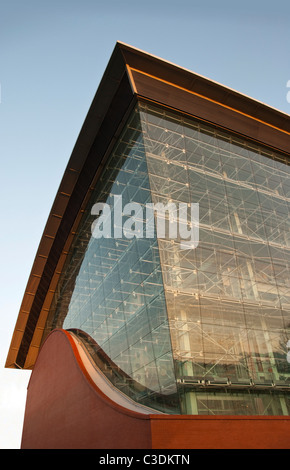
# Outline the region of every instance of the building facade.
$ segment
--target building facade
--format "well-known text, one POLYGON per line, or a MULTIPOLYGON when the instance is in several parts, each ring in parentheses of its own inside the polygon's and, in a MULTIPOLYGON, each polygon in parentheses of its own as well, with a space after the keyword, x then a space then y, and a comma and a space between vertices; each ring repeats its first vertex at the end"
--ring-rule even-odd
POLYGON ((42 349, 54 331, 63 330, 85 349, 96 367, 119 395, 128 398, 139 407, 140 413, 159 416, 222 417, 284 417, 284 426, 290 411, 290 364, 287 359, 290 336, 290 189, 289 166, 290 118, 282 113, 197 75, 118 42, 113 53, 80 134, 49 217, 24 297, 7 360, 7 367, 34 368, 42 349), (174 209, 184 208, 181 232, 180 217, 174 209), (198 208, 194 220, 189 217, 191 207, 198 208), (161 237, 156 222, 164 223, 161 237), (194 233, 194 243, 184 244, 189 237, 194 233), (152 209, 150 230, 148 208, 152 209), (157 218, 158 208, 164 208, 163 213, 157 218))

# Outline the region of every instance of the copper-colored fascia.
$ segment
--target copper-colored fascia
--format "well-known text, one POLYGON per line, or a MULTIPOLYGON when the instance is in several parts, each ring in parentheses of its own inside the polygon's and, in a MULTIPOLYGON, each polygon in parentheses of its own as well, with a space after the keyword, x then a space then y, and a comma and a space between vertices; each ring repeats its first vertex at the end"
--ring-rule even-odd
POLYGON ((120 133, 124 122, 137 100, 147 100, 191 116, 240 135, 267 146, 290 157, 290 116, 199 75, 127 45, 118 42, 115 47, 77 140, 52 207, 35 259, 24 295, 7 358, 6 367, 32 369, 42 342, 45 323, 55 288, 71 242, 86 203, 109 153, 120 133))

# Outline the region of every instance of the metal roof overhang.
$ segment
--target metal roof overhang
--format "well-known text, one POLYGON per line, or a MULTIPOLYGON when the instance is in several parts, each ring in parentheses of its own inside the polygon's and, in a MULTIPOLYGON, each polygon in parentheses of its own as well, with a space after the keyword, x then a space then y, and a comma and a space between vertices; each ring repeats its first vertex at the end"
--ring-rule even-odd
POLYGON ((290 116, 197 74, 122 43, 118 42, 115 47, 83 125, 65 171, 46 224, 27 284, 9 349, 5 367, 10 368, 33 369, 42 342, 46 320, 60 274, 76 229, 87 201, 104 165, 105 161, 120 133, 124 122, 138 99, 147 100, 197 118, 255 141, 290 156, 290 116))

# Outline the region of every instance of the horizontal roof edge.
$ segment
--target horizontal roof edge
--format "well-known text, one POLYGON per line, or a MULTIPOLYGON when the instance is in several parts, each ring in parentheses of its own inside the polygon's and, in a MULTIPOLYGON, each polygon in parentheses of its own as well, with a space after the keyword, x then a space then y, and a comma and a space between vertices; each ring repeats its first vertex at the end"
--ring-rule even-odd
POLYGON ((219 83, 189 70, 176 65, 173 63, 162 59, 124 43, 118 42, 116 47, 119 47, 126 62, 130 67, 135 68, 142 72, 150 73, 155 77, 169 82, 176 86, 184 88, 231 107, 243 112, 245 112, 255 117, 284 130, 290 133, 290 116, 282 111, 265 104, 257 100, 219 83))

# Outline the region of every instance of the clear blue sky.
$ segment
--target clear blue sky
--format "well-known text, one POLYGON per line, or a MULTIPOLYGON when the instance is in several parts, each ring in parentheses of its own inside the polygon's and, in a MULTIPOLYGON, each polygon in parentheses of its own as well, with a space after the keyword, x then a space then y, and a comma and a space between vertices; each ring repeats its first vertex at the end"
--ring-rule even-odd
POLYGON ((1 182, 0 189, 1 218, 0 247, 1 252, 0 287, 0 449, 19 448, 20 444, 27 387, 30 372, 4 369, 6 357, 24 291, 44 226, 66 165, 109 58, 117 40, 127 43, 216 81, 289 114, 290 105, 287 101, 287 83, 290 78, 290 4, 288 0, 201 1, 189 0, 133 0, 0 0, 0 82, 1 86, 0 129, 1 182))

